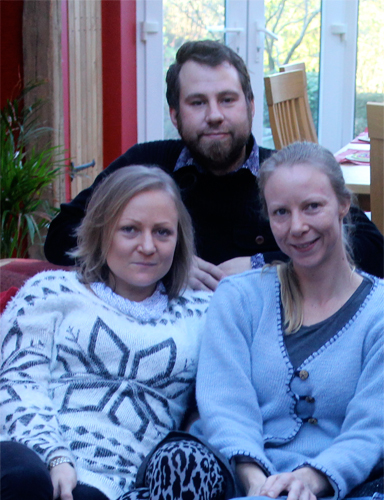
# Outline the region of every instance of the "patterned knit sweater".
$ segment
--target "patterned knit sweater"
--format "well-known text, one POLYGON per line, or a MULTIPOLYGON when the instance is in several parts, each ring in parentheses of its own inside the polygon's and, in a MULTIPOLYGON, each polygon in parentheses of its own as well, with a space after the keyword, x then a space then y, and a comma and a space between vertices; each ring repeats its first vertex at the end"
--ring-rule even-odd
POLYGON ((58 455, 71 457, 76 465, 78 481, 95 487, 112 499, 131 489, 137 470, 146 454, 171 430, 178 429, 194 385, 201 328, 210 297, 206 292, 187 292, 176 300, 171 301, 160 319, 144 321, 125 315, 102 301, 78 280, 75 272, 49 271, 41 273, 30 279, 9 304, 1 319, 1 352, 0 395, 2 440, 14 440, 25 444, 36 452, 46 462, 58 455))

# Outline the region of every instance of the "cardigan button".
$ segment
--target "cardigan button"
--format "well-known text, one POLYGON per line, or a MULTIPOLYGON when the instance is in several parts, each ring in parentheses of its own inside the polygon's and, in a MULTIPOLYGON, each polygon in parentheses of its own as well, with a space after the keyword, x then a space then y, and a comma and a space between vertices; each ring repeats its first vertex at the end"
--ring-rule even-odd
POLYGON ((305 399, 305 401, 309 403, 313 403, 315 402, 315 398, 311 396, 306 396, 305 399))
POLYGON ((313 425, 317 425, 318 424, 318 420, 315 418, 309 418, 308 420, 308 424, 309 423, 313 425))
POLYGON ((302 370, 299 372, 299 376, 301 380, 306 380, 309 376, 309 375, 308 371, 304 370, 302 370))
POLYGON ((261 245, 263 244, 265 240, 263 236, 260 235, 256 237, 255 240, 255 241, 257 245, 261 245))

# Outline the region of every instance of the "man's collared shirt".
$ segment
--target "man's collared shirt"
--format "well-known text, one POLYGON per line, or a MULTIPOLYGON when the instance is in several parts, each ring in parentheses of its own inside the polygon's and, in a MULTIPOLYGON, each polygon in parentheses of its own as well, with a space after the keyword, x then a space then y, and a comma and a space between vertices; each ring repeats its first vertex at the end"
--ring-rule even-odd
MULTIPOLYGON (((199 173, 205 173, 206 171, 203 167, 196 162, 188 148, 185 146, 182 150, 179 156, 174 168, 174 172, 188 166, 194 166, 199 173)), ((253 144, 251 152, 247 159, 243 164, 243 165, 236 170, 245 169, 249 170, 257 178, 260 165, 259 158, 259 148, 253 136, 250 138, 253 139, 253 144)), ((256 269, 262 267, 265 263, 263 255, 260 253, 251 256, 251 268, 256 269)))
MULTIPOLYGON (((196 162, 188 148, 185 146, 181 152, 177 161, 174 168, 174 173, 182 168, 189 166, 195 166, 198 172, 205 173, 206 171, 203 167, 196 162)), ((255 140, 252 135, 253 141, 253 146, 251 152, 249 156, 242 166, 237 169, 237 171, 241 169, 247 169, 256 177, 258 176, 259 166, 259 148, 255 140)))

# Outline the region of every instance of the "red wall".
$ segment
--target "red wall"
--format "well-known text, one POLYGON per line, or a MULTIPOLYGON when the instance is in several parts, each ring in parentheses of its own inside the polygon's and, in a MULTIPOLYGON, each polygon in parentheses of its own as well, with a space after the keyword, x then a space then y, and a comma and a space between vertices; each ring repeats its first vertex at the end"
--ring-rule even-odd
MULTIPOLYGON (((103 140, 104 168, 110 163, 137 142, 136 46, 136 0, 102 0, 102 54, 103 90, 103 140)), ((1 30, 1 108, 5 104, 6 100, 16 96, 22 87, 23 69, 22 36, 22 24, 23 0, 0 0, 1 30)))
POLYGON ((22 24, 23 0, 0 0, 1 34, 0 42, 1 52, 1 68, 0 91, 0 105, 1 109, 6 103, 6 100, 17 96, 22 87, 23 81, 23 60, 22 37, 22 24))
POLYGON ((103 145, 104 167, 108 166, 116 158, 137 142, 137 114, 136 73, 136 2, 132 0, 104 0, 102 4, 102 48, 103 58, 102 62, 103 82, 103 145))

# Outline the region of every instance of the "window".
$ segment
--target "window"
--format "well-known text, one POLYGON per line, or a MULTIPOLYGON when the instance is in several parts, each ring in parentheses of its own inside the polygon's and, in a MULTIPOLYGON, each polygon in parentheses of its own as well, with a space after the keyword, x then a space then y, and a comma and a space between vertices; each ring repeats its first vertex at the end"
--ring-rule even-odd
POLYGON ((187 39, 211 38, 222 39, 244 59, 249 69, 254 93, 256 110, 253 125, 253 132, 259 144, 272 147, 267 110, 263 108, 264 84, 263 80, 264 72, 278 71, 279 65, 301 61, 306 63, 309 96, 313 117, 318 129, 319 142, 334 153, 353 138, 355 113, 355 78, 356 82, 356 134, 364 126, 365 101, 382 99, 384 77, 382 65, 378 64, 384 27, 383 4, 381 0, 359 0, 343 0, 226 0, 141 0, 137 2, 138 37, 137 41, 138 61, 138 132, 139 142, 178 136, 168 118, 168 110, 165 99, 164 77, 178 47, 187 39), (357 26, 359 11, 359 48, 358 65, 356 74, 357 26), (278 42, 269 38, 264 28, 279 35, 278 42), (150 28, 144 35, 140 27, 145 21, 150 28))
MULTIPOLYGON (((163 0, 163 49, 164 53, 163 64, 163 77, 165 82, 166 73, 170 65, 174 62, 177 51, 183 43, 189 40, 211 39, 224 41, 225 11, 225 5, 224 0, 163 0)), ((179 137, 178 133, 170 119, 166 99, 164 99, 164 138, 169 139, 179 137)))

